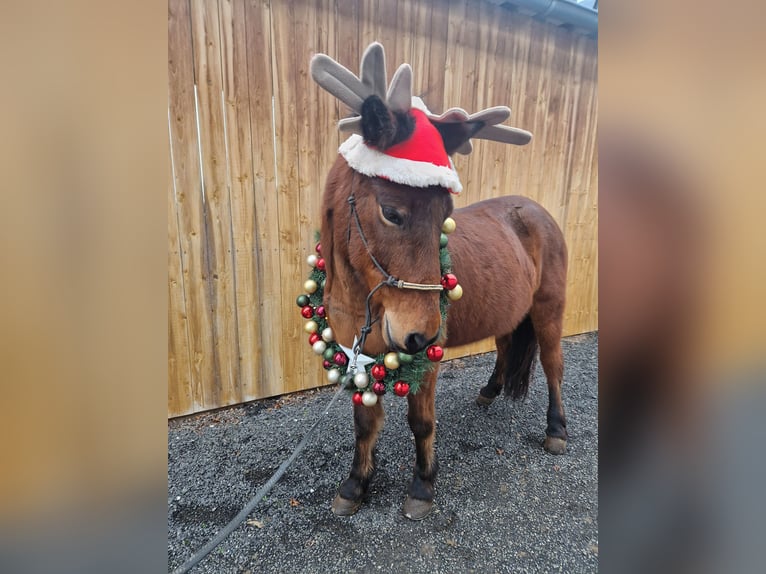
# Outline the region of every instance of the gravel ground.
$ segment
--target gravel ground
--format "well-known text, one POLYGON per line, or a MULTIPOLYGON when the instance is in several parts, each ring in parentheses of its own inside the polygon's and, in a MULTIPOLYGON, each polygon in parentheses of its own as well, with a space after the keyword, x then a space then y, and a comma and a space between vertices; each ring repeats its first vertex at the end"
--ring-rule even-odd
MULTIPOLYGON (((377 446, 378 468, 367 502, 354 517, 335 517, 328 508, 340 481, 347 475, 353 455, 353 426, 350 397, 340 396, 301 456, 242 526, 192 571, 197 573, 314 572, 596 572, 598 555, 597 500, 597 334, 587 334, 563 340, 565 359, 564 402, 568 418, 568 453, 557 457, 543 452, 547 390, 539 364, 527 399, 519 403, 499 399, 486 411, 473 402, 493 369, 494 353, 443 364, 437 389, 437 453, 440 462, 435 509, 423 522, 411 522, 400 514, 414 462, 414 442, 406 421, 406 400, 386 397, 386 422, 377 446)), ((335 388, 325 388, 216 411, 168 422, 168 568, 176 568, 234 516, 290 453, 333 395, 335 388)))

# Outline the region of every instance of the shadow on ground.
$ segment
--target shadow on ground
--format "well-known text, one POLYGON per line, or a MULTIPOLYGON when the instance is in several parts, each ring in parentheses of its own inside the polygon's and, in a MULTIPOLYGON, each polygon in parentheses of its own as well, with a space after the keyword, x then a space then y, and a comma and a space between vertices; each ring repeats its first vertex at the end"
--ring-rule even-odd
MULTIPOLYGON (((565 369, 564 398, 570 436, 567 455, 553 456, 542 451, 548 391, 539 365, 527 400, 517 403, 499 399, 487 410, 476 406, 473 400, 492 372, 494 353, 443 364, 437 390, 437 453, 440 463, 435 511, 425 520, 415 524, 400 515, 414 461, 414 443, 406 421, 406 401, 386 396, 386 423, 378 444, 378 471, 372 483, 369 500, 353 518, 335 517, 328 508, 338 485, 349 470, 353 452, 353 430, 350 398, 339 397, 302 455, 247 520, 193 572, 206 573, 275 572, 596 572, 598 555, 597 506, 597 334, 590 334, 564 339, 565 369)), ((168 423, 168 568, 176 568, 240 510, 290 453, 336 390, 324 389, 239 406, 168 423)))

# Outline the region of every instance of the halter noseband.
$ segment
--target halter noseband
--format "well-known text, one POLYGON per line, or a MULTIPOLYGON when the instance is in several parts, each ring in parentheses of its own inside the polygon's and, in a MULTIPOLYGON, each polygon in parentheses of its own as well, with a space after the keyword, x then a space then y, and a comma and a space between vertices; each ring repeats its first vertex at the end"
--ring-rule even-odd
MULTIPOLYGON (((445 288, 440 284, 421 284, 403 281, 388 273, 373 255, 363 231, 356 207, 356 199, 352 193, 347 200, 358 232, 361 240, 371 260, 385 278, 371 290, 366 299, 365 323, 360 330, 360 337, 357 344, 353 347, 354 355, 350 368, 356 369, 356 360, 362 349, 373 324, 380 319, 372 320, 371 309, 371 299, 374 293, 383 286, 388 286, 400 289, 409 289, 423 291, 441 291, 445 288)), ((351 229, 349 221, 348 234, 348 241, 350 245, 351 229)))

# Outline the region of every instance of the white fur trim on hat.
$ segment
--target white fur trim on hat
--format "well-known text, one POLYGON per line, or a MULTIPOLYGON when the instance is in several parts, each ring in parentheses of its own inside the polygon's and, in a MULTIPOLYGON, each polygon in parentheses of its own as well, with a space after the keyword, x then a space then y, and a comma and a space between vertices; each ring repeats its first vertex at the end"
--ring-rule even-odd
POLYGON ((441 166, 425 162, 393 157, 367 146, 360 135, 354 134, 342 143, 338 150, 352 169, 369 177, 383 177, 395 182, 413 187, 427 187, 436 185, 448 188, 452 194, 459 194, 462 190, 462 185, 451 161, 451 167, 441 166))

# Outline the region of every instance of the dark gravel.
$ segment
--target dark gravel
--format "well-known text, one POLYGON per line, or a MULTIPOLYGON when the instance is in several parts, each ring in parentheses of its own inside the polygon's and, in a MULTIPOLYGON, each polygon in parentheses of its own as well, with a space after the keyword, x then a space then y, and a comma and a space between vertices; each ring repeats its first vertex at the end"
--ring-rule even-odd
MULTIPOLYGON (((590 334, 564 339, 565 371, 564 399, 569 431, 568 453, 557 457, 543 452, 547 390, 539 364, 528 398, 519 403, 499 399, 486 411, 473 402, 493 369, 494 353, 443 364, 437 390, 437 452, 440 464, 435 511, 422 522, 411 522, 400 514, 414 460, 414 442, 406 421, 406 400, 386 396, 386 423, 378 443, 378 468, 368 501, 354 517, 338 518, 328 509, 340 481, 348 474, 353 453, 353 428, 350 397, 340 396, 301 456, 248 520, 192 572, 208 573, 285 572, 596 572, 598 557, 597 501, 597 334, 590 334)), ((169 422, 168 440, 168 568, 176 568, 240 510, 290 453, 333 395, 335 388, 327 388, 261 401, 169 422)))

